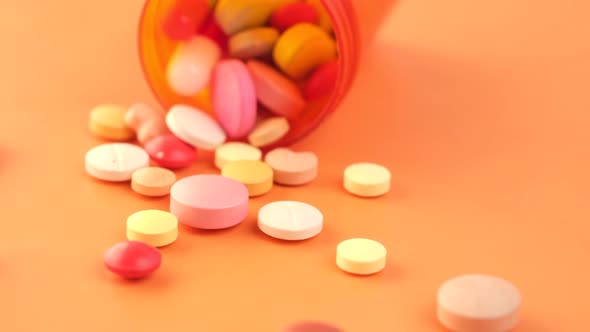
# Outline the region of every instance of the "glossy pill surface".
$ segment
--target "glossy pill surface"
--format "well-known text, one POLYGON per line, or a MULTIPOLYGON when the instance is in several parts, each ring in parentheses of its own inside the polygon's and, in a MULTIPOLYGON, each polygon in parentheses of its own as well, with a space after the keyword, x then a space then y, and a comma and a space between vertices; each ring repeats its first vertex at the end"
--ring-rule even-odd
POLYGON ((100 180, 115 182, 122 182, 131 180, 132 174, 137 170, 149 166, 149 156, 143 149, 134 145, 126 143, 110 143, 97 146, 88 151, 85 156, 85 167, 88 174, 100 180))
POLYGON ((142 195, 152 197, 159 197, 168 195, 172 186, 176 181, 176 177, 175 173, 167 169, 156 167, 146 167, 133 172, 131 186, 134 191, 142 195))
POLYGON ((145 149, 149 155, 159 166, 170 169, 177 169, 191 166, 197 160, 197 150, 193 147, 187 144, 172 134, 167 134, 154 137, 145 144, 145 149))
POLYGON ((315 207, 306 203, 294 201, 280 201, 267 204, 260 209, 258 215, 258 226, 261 231, 270 236, 278 239, 292 241, 297 241, 309 239, 319 234, 323 228, 323 214, 315 207))
POLYGON ((358 238, 354 238, 341 242, 337 247, 337 255, 336 264, 344 271, 352 274, 365 275, 374 274, 384 269, 386 265, 386 258, 387 250, 382 244, 374 240, 358 238))
POLYGON ((214 150, 219 146, 223 144, 227 138, 225 133, 218 123, 210 116, 201 110, 187 105, 175 105, 169 111, 166 116, 166 123, 171 132, 181 140, 190 145, 205 150, 214 150))
POLYGON ((162 260, 160 252, 155 248, 142 242, 134 241, 126 241, 114 245, 104 253, 104 264, 110 271, 124 278, 131 279, 138 279, 146 277, 151 274, 159 268, 162 260))
POLYGON ((161 247, 166 246, 176 241, 178 234, 178 222, 176 217, 169 212, 157 210, 143 210, 135 213, 128 217, 127 222, 127 238, 131 241, 140 241, 154 247, 161 247))

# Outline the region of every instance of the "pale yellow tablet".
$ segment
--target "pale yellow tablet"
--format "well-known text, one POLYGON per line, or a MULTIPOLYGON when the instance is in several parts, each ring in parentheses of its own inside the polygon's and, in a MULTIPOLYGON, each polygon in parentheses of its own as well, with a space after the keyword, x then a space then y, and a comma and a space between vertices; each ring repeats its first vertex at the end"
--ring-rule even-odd
POLYGON ((245 143, 237 142, 231 142, 222 145, 216 149, 215 156, 215 166, 221 170, 228 162, 243 160, 260 160, 262 157, 262 153, 260 149, 251 145, 245 143))
POLYGON ((140 241, 155 247, 162 247, 172 243, 178 238, 178 220, 174 215, 168 212, 157 210, 143 210, 135 213, 128 217, 127 222, 127 238, 131 241, 140 241))
POLYGON ((380 243, 374 240, 359 238, 353 238, 340 243, 337 247, 337 257, 336 262, 339 268, 351 274, 366 275, 374 274, 383 270, 386 265, 386 256, 387 252, 385 247, 380 243))
POLYGON ((249 196, 252 197, 259 196, 267 193, 273 188, 273 171, 271 167, 262 161, 244 160, 228 162, 222 169, 222 174, 223 176, 240 182, 246 186, 249 192, 249 196))
POLYGON ((357 163, 346 168, 344 172, 344 188, 349 192, 355 195, 363 197, 374 197, 381 196, 389 192, 391 185, 391 174, 388 169, 380 165, 372 163, 357 163))
POLYGON ((274 143, 278 141, 282 138, 289 132, 290 128, 289 122, 286 118, 282 117, 273 117, 264 120, 258 124, 248 137, 248 142, 254 146, 261 147, 269 145, 274 143))
POLYGON ((91 110, 89 122, 89 127, 92 133, 100 137, 114 141, 127 141, 133 139, 135 136, 135 132, 125 124, 125 116, 127 112, 127 108, 122 106, 107 104, 95 107, 91 110))

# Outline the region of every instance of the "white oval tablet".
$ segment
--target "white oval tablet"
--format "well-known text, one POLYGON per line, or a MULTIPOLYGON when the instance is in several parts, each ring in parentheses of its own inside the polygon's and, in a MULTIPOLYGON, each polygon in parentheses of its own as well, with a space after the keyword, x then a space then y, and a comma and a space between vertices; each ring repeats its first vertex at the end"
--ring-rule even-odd
POLYGON ((316 208, 306 203, 294 201, 278 201, 266 205, 259 210, 258 217, 258 225, 261 231, 270 236, 279 239, 293 241, 305 240, 313 237, 319 234, 323 228, 323 214, 316 208))
POLYGON ((141 147, 126 143, 111 143, 97 146, 88 151, 85 156, 85 164, 86 170, 91 176, 105 181, 118 182, 129 181, 136 170, 149 166, 149 155, 141 147))
POLYGON ((226 138, 226 134, 216 121, 210 116, 204 112, 196 108, 186 105, 175 105, 169 111, 166 116, 166 123, 171 132, 181 140, 195 147, 205 150, 214 150, 225 142, 226 138))
POLYGON ((453 331, 480 332, 503 332, 512 330, 517 323, 521 299, 518 289, 509 282, 497 277, 485 275, 464 275, 452 279, 444 283, 439 290, 437 296, 438 309, 437 316, 442 325, 453 331))

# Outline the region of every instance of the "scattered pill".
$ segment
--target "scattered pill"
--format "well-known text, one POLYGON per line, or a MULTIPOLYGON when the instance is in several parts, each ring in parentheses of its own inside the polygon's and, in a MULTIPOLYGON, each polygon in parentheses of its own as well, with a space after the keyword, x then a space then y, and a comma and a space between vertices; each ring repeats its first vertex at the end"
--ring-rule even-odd
POLYGON ((288 132, 290 128, 289 122, 286 118, 280 117, 273 117, 264 120, 258 124, 252 132, 248 137, 249 143, 254 146, 261 147, 269 145, 275 143, 285 136, 288 132))
POLYGON ((197 150, 193 147, 185 143, 172 134, 167 134, 165 135, 157 136, 150 140, 145 145, 145 149, 149 155, 159 166, 170 169, 178 169, 191 166, 197 160, 197 150))
POLYGON ((333 325, 327 323, 316 321, 303 321, 291 325, 286 328, 281 332, 343 332, 345 331, 333 325))
POLYGON ((98 106, 91 110, 90 115, 89 126, 92 133, 103 138, 116 141, 127 141, 133 139, 135 135, 132 129, 125 124, 125 115, 127 111, 125 107, 107 104, 105 105, 98 106))
POLYGON ((247 187, 250 197, 260 196, 267 193, 272 189, 273 183, 273 172, 272 168, 262 161, 256 160, 239 160, 230 162, 224 165, 222 169, 222 175, 237 181, 243 184, 247 187))
POLYGON ((135 213, 128 217, 127 222, 127 240, 143 242, 154 247, 161 247, 166 246, 176 241, 178 234, 178 222, 176 217, 169 212, 157 210, 143 210, 135 213))
POLYGON ((271 54, 274 46, 279 36, 279 33, 277 29, 266 27, 258 27, 256 28, 248 29, 232 36, 229 40, 229 52, 232 57, 243 59, 248 59, 265 56, 271 54))
POLYGON ((344 172, 344 186, 346 190, 355 195, 362 197, 375 197, 383 195, 390 191, 391 183, 391 174, 389 170, 383 166, 371 163, 357 163, 346 168, 344 172))
POLYGON ((164 21, 163 29, 168 37, 173 40, 189 40, 203 23, 207 17, 210 9, 210 5, 208 0, 176 0, 173 6, 164 21))
POLYGON ((437 296, 437 315, 441 324, 452 331, 471 332, 503 332, 512 330, 517 325, 521 300, 521 296, 517 288, 507 281, 497 277, 485 275, 464 275, 452 279, 444 283, 439 290, 437 296))
POLYGON ((305 97, 309 100, 315 100, 326 96, 333 92, 338 76, 339 65, 337 60, 333 60, 318 67, 311 75, 307 81, 304 88, 305 97))
POLYGON ((306 103, 297 85, 279 72, 270 66, 258 61, 253 60, 248 62, 247 66, 250 71, 255 87, 257 97, 261 104, 274 113, 289 118, 295 118, 305 109, 306 103))
POLYGON ((179 95, 192 97, 196 95, 209 84, 213 68, 221 56, 221 50, 215 42, 206 37, 195 35, 189 42, 179 44, 169 61, 166 74, 168 84, 173 91, 179 95))
POLYGON ((259 210, 258 217, 258 226, 262 232, 274 238, 291 241, 297 241, 309 239, 316 236, 322 231, 323 225, 323 216, 321 212, 313 206, 306 203, 294 201, 281 201, 268 204, 264 206, 259 210))
POLYGON ((97 146, 88 151, 85 156, 85 167, 88 174, 101 180, 113 182, 118 182, 129 181, 135 171, 148 166, 149 162, 149 156, 143 149, 134 145, 126 143, 110 143, 97 146))
POLYGON ((152 138, 169 132, 165 123, 164 113, 158 111, 148 105, 141 103, 136 103, 129 108, 125 116, 125 124, 136 132, 138 141, 142 144, 144 144, 152 138))
POLYGON ((245 160, 261 160, 262 156, 262 153, 260 149, 251 145, 239 142, 230 142, 223 145, 217 148, 215 152, 215 166, 221 170, 227 163, 234 161, 245 160))
POLYGON ((155 248, 145 243, 136 241, 127 241, 116 244, 107 250, 104 254, 104 263, 107 268, 114 273, 124 278, 131 279, 138 279, 146 277, 151 274, 159 268, 161 264, 161 253, 155 248))
POLYGON ((290 186, 297 186, 306 184, 312 181, 317 177, 318 171, 318 166, 319 162, 317 156, 311 152, 295 152, 286 148, 278 148, 269 152, 265 157, 265 162, 274 170, 274 181, 278 184, 290 186))
POLYGON ((352 274, 365 275, 369 275, 377 273, 383 270, 386 265, 386 248, 380 243, 376 241, 367 239, 355 238, 341 242, 337 247, 337 257, 336 262, 338 267, 344 271, 352 274))
POLYGON ((155 167, 146 167, 133 172, 131 186, 134 191, 142 195, 152 197, 159 197, 168 195, 172 186, 176 181, 176 176, 174 172, 163 168, 155 167))
POLYGON ((248 190, 244 185, 237 181, 218 175, 196 175, 181 180, 175 183, 172 188, 171 193, 170 211, 178 218, 179 222, 192 227, 203 229, 222 229, 232 227, 242 222, 246 217, 248 213, 248 200, 249 202, 248 190))
POLYGON ((212 89, 213 104, 216 117, 224 131, 230 139, 238 139, 247 136, 252 130, 256 123, 257 103, 254 85, 249 71, 244 63, 239 60, 221 60, 216 66, 213 74, 212 89))
POLYGON ((323 30, 315 25, 307 23, 300 23, 290 28, 280 36, 275 46, 273 54, 275 62, 280 69, 293 79, 303 79, 313 71, 318 66, 336 59, 337 53, 335 41, 323 30))
POLYGON ((318 12, 313 4, 302 2, 298 2, 294 3, 288 3, 274 11, 270 20, 270 24, 281 32, 299 23, 307 23, 314 24, 318 23, 319 17, 318 12))
POLYGON ((171 132, 183 141, 195 147, 205 150, 213 150, 225 142, 226 136, 223 130, 215 120, 203 111, 187 105, 176 105, 170 109, 166 116, 166 123, 171 132))

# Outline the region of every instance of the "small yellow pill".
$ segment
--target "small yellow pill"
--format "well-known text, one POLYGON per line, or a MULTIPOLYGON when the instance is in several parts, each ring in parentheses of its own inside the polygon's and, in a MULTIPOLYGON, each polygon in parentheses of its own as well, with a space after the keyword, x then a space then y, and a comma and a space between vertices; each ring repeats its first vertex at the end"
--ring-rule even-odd
POLYGON ((278 67, 290 77, 296 79, 303 79, 319 66, 337 58, 337 50, 335 41, 323 30, 315 25, 307 23, 300 23, 290 28, 281 35, 276 43, 273 55, 275 61, 278 67))
POLYGON ((286 135, 290 129, 289 123, 287 119, 283 117, 273 117, 264 120, 258 124, 248 137, 249 143, 254 146, 261 147, 269 145, 274 143, 278 141, 286 135))
POLYGON ((167 169, 156 167, 147 167, 138 170, 133 173, 132 176, 131 186, 134 191, 142 195, 152 197, 159 197, 169 195, 172 186, 176 181, 176 177, 175 173, 167 169))
POLYGON ((390 191, 391 183, 391 174, 389 170, 383 166, 371 163, 357 163, 346 168, 344 172, 344 188, 351 193, 363 197, 375 197, 383 195, 390 191))
POLYGON ((273 28, 265 27, 259 27, 246 30, 232 36, 229 40, 229 51, 231 56, 242 59, 249 59, 258 57, 262 57, 271 53, 276 42, 279 36, 279 31, 273 28))
POLYGON ((106 104, 106 105, 97 106, 91 110, 89 124, 91 132, 100 137, 115 141, 127 141, 133 139, 135 135, 134 131, 125 124, 125 115, 127 112, 127 108, 122 106, 106 104))
POLYGON ((162 247, 173 243, 178 238, 178 219, 171 213, 159 210, 143 210, 135 213, 128 217, 127 222, 127 238, 131 241, 140 241, 155 247, 162 247))
POLYGON ((340 243, 337 247, 337 255, 336 262, 338 267, 344 271, 349 273, 361 275, 367 275, 374 274, 383 270, 386 265, 386 258, 387 250, 382 244, 374 240, 358 238, 353 238, 340 243))
POLYGON ((227 163, 234 161, 245 160, 261 160, 262 156, 262 153, 260 149, 251 145, 239 142, 231 142, 223 145, 216 149, 215 154, 215 166, 221 170, 227 163))
POLYGON ((271 167, 262 161, 246 160, 228 162, 222 169, 222 175, 242 183, 246 186, 249 192, 249 196, 252 197, 259 196, 267 193, 273 188, 273 171, 271 167))

